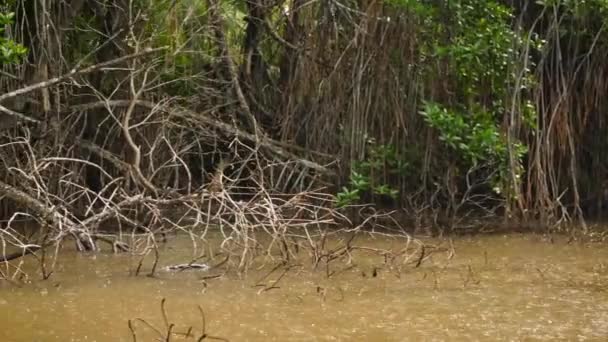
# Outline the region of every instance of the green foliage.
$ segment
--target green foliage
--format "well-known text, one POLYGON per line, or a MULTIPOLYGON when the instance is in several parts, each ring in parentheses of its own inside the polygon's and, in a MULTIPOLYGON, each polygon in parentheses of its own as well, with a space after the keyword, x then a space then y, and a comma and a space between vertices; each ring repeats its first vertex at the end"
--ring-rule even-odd
POLYGON ((394 145, 390 145, 376 144, 373 139, 369 139, 367 149, 367 158, 361 161, 353 163, 348 186, 343 188, 337 195, 337 206, 342 207, 353 204, 360 200, 362 195, 366 193, 388 197, 394 199, 399 195, 399 191, 388 184, 384 172, 388 172, 388 176, 393 176, 397 175, 404 176, 409 172, 410 165, 403 157, 398 155, 394 145))
POLYGON ((509 160, 509 148, 505 134, 501 131, 500 126, 506 115, 519 115, 528 131, 533 134, 537 126, 536 106, 530 101, 528 89, 533 89, 536 84, 533 72, 535 65, 531 55, 542 48, 544 42, 533 33, 524 30, 516 24, 512 8, 496 0, 481 1, 477 0, 455 0, 447 2, 429 2, 406 0, 388 0, 389 6, 396 10, 405 12, 418 23, 421 78, 423 87, 431 87, 430 93, 437 94, 438 101, 433 99, 422 100, 423 104, 421 111, 427 125, 437 130, 441 141, 454 153, 450 160, 461 161, 460 165, 465 168, 482 166, 493 175, 491 181, 496 192, 507 192, 511 175, 521 177, 523 170, 522 162, 528 148, 521 142, 513 138, 510 148, 516 162, 513 166, 509 160))
POLYGON ((419 17, 427 17, 431 15, 434 9, 433 7, 419 0, 385 0, 385 3, 389 6, 393 8, 401 10, 405 10, 411 13, 415 14, 419 17))
MULTIPOLYGON (((442 141, 466 160, 470 165, 476 166, 482 163, 496 167, 498 172, 493 179, 494 190, 499 193, 506 191, 510 168, 507 139, 500 132, 491 115, 479 107, 477 112, 469 113, 462 113, 447 109, 439 104, 432 102, 426 102, 421 113, 428 125, 438 130, 442 141)), ((527 152, 527 147, 522 143, 517 141, 512 144, 512 148, 517 164, 515 172, 516 177, 520 177, 523 172, 522 160, 527 152)))
MULTIPOLYGON (((535 66, 532 56, 534 51, 539 51, 545 42, 532 32, 528 32, 516 25, 512 8, 494 0, 483 1, 475 0, 455 0, 447 2, 428 2, 409 0, 388 0, 389 6, 412 17, 417 24, 417 33, 419 37, 420 67, 424 81, 420 84, 429 84, 436 93, 438 86, 437 81, 441 79, 441 85, 449 94, 449 98, 441 102, 461 111, 477 112, 477 106, 492 114, 497 122, 502 118, 505 112, 510 111, 514 94, 525 92, 537 85, 532 71, 535 66)), ((521 112, 526 124, 531 125, 536 121, 536 113, 524 95, 518 98, 516 105, 521 112)))
POLYGON ((0 65, 5 64, 14 64, 19 62, 27 53, 27 49, 23 46, 14 42, 13 40, 5 38, 5 27, 13 23, 14 13, 0 13, 0 65))
POLYGON ((341 208, 352 204, 356 202, 360 199, 360 193, 358 189, 352 189, 352 190, 346 187, 343 187, 341 191, 337 193, 336 197, 337 201, 337 207, 341 208))
POLYGON ((535 82, 531 69, 534 64, 529 54, 522 54, 522 51, 539 49, 544 43, 534 35, 523 31, 518 27, 514 27, 512 9, 495 1, 487 1, 483 6, 474 0, 459 0, 450 3, 449 8, 452 18, 446 26, 447 38, 445 42, 438 40, 434 43, 435 56, 448 62, 453 76, 456 101, 445 107, 435 103, 427 102, 422 112, 427 123, 438 130, 443 141, 474 166, 482 162, 494 166, 496 171, 492 181, 497 192, 506 192, 511 172, 520 178, 523 171, 522 160, 528 148, 520 141, 514 141, 511 147, 517 165, 510 165, 507 141, 498 126, 504 116, 511 111, 512 99, 515 96, 524 123, 533 131, 536 127, 536 109, 529 100, 516 94, 524 92, 533 86, 535 82))
POLYGON ((608 13, 608 1, 604 0, 537 0, 537 4, 547 7, 560 7, 574 18, 588 18, 591 16, 596 15, 606 16, 608 13))
MULTIPOLYGON (((198 95, 200 91, 200 81, 209 77, 208 73, 218 61, 218 57, 221 53, 212 31, 200 29, 210 24, 210 12, 207 1, 187 0, 178 2, 165 0, 141 0, 140 6, 150 15, 145 25, 145 31, 150 40, 149 44, 153 46, 162 46, 169 47, 166 51, 164 68, 160 75, 162 82, 166 85, 162 88, 170 95, 185 98, 198 95)), ((230 55, 236 59, 240 58, 240 46, 242 42, 246 13, 246 3, 238 0, 227 0, 218 2, 230 55)))
POLYGON ((538 0, 537 3, 545 7, 549 17, 560 22, 560 26, 557 30, 558 35, 549 38, 552 39, 562 39, 565 41, 571 41, 576 40, 578 48, 594 46, 593 50, 598 50, 604 52, 603 46, 608 45, 608 35, 604 34, 608 23, 608 1, 604 0, 538 0))
POLYGON ((435 58, 446 61, 456 83, 451 88, 455 90, 458 101, 466 108, 475 105, 482 106, 498 114, 505 112, 505 102, 515 92, 530 88, 535 83, 530 69, 535 66, 529 54, 524 62, 521 52, 530 47, 532 51, 543 45, 535 35, 523 31, 518 27, 514 27, 512 9, 495 1, 486 1, 483 6, 477 0, 459 0, 450 2, 447 9, 452 17, 445 23, 436 18, 435 22, 445 38, 438 37, 431 43, 435 58))

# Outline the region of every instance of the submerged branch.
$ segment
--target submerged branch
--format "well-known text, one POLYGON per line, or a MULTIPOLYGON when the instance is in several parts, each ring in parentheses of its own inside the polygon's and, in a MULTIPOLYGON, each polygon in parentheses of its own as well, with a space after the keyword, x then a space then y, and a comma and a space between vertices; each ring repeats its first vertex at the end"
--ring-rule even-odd
POLYGON ((41 246, 29 245, 31 246, 25 246, 22 251, 19 251, 3 255, 0 255, 0 262, 5 262, 20 258, 30 254, 34 253, 42 248, 41 246))

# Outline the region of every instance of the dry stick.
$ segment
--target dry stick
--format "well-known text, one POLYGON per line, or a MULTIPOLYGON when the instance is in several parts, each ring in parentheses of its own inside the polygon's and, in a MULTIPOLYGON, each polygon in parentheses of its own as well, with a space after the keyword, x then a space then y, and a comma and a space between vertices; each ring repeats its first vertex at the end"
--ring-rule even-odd
POLYGON ((10 98, 25 94, 30 92, 44 88, 47 88, 64 81, 70 79, 75 76, 90 73, 100 69, 104 67, 119 63, 136 58, 161 51, 165 50, 169 47, 161 47, 146 49, 144 51, 128 55, 81 69, 74 69, 64 75, 49 79, 49 80, 33 84, 17 90, 0 95, 0 102, 10 98))
MULTIPOLYGON (((147 234, 147 245, 146 245, 141 258, 135 272, 135 276, 138 276, 143 266, 145 259, 150 252, 151 248, 149 244, 150 236, 152 234, 151 232, 147 234)), ((155 259, 154 264, 152 270, 150 274, 148 274, 149 277, 153 277, 157 264, 158 260, 158 250, 155 248, 155 259)), ((154 246, 155 246, 155 242, 153 240, 154 246)))
POLYGON ((165 306, 166 300, 166 298, 162 298, 161 303, 161 312, 166 329, 167 328, 169 328, 168 316, 167 315, 165 306))
POLYGON ((204 312, 202 308, 201 309, 200 305, 197 306, 201 315, 202 325, 202 330, 200 338, 196 341, 200 342, 207 338, 209 339, 223 341, 229 342, 228 341, 227 339, 215 336, 208 335, 206 332, 206 322, 204 312))
MULTIPOLYGON (((151 110, 162 110, 173 115, 189 119, 196 120, 202 124, 211 126, 239 139, 254 142, 258 142, 259 146, 263 147, 284 158, 293 160, 303 166, 320 172, 323 174, 332 174, 334 172, 315 162, 300 158, 285 149, 294 147, 281 142, 276 141, 265 136, 259 137, 255 135, 241 130, 235 127, 205 115, 183 108, 170 108, 165 105, 159 105, 149 101, 141 100, 136 100, 135 104, 151 110)), ((80 105, 70 107, 71 110, 80 110, 100 108, 107 106, 129 106, 132 100, 112 100, 106 101, 96 102, 80 105)))
POLYGON ((110 238, 97 234, 93 234, 91 235, 95 240, 99 240, 109 244, 114 249, 112 250, 116 253, 121 252, 127 252, 130 248, 128 244, 122 241, 117 240, 119 238, 114 236, 116 240, 113 240, 110 238))
POLYGON ((128 320, 128 325, 129 329, 131 332, 133 340, 133 342, 137 342, 137 338, 135 330, 133 324, 131 320, 128 320))
POLYGON ((193 328, 194 327, 190 326, 185 334, 184 334, 186 338, 189 338, 191 336, 193 328))
POLYGON ((167 330, 166 339, 165 337, 165 342, 170 342, 171 334, 172 334, 172 330, 174 326, 174 324, 172 323, 167 330))
POLYGON ((162 333, 161 331, 160 331, 151 324, 149 323, 143 319, 139 318, 137 318, 136 321, 139 321, 143 323, 148 327, 154 331, 158 334, 160 338, 164 338, 165 337, 162 333))
POLYGON ((425 246, 423 245, 421 248, 421 250, 420 257, 419 257, 415 266, 415 268, 417 268, 421 265, 423 261, 425 256, 426 250, 425 246))
POLYGON ((18 112, 11 110, 1 105, 0 106, 0 112, 2 112, 9 115, 17 117, 17 118, 22 120, 31 122, 38 123, 40 122, 40 120, 34 119, 27 116, 18 112))
POLYGON ((212 270, 222 266, 223 265, 230 260, 230 255, 227 255, 225 259, 219 262, 218 264, 210 266, 209 270, 212 270))
POLYGON ((151 270, 149 274, 148 273, 148 277, 154 277, 158 264, 158 263, 160 256, 158 251, 158 247, 156 243, 156 241, 154 241, 154 253, 155 257, 153 265, 151 270))
MULTIPOLYGON (((60 227, 64 224, 68 224, 67 232, 75 236, 76 240, 79 245, 84 241, 85 241, 91 250, 96 250, 96 247, 90 236, 89 232, 84 229, 78 228, 77 224, 65 216, 61 214, 56 210, 49 208, 37 199, 34 198, 28 194, 9 185, 1 181, 0 182, 0 195, 6 196, 14 201, 23 205, 50 222, 56 227, 60 227)), ((65 235, 66 231, 62 231, 61 236, 65 235)))
POLYGON ((129 164, 125 162, 118 157, 112 152, 105 149, 89 141, 81 139, 79 139, 75 142, 79 145, 78 146, 87 150, 90 152, 94 153, 99 157, 104 160, 109 162, 115 167, 124 173, 128 170, 129 164))
POLYGON ((273 283, 268 286, 266 286, 257 293, 259 293, 268 291, 273 289, 277 289, 280 287, 276 286, 284 277, 287 273, 289 271, 294 267, 298 267, 302 265, 290 265, 285 268, 281 274, 273 283))
POLYGON ((124 116, 121 126, 125 139, 128 145, 134 153, 134 157, 130 165, 130 169, 135 173, 137 179, 149 190, 154 194, 158 193, 155 187, 143 174, 140 167, 141 161, 141 150, 134 141, 130 132, 130 128, 129 123, 135 108, 136 102, 145 88, 146 79, 147 81, 148 70, 146 70, 143 77, 142 86, 139 90, 135 91, 135 83, 133 74, 130 75, 130 86, 133 98, 132 98, 124 116))
POLYGON ((21 81, 21 78, 8 72, 1 70, 0 71, 0 75, 7 77, 8 77, 14 80, 21 81))
POLYGON ((109 219, 117 215, 120 208, 124 206, 128 206, 136 204, 143 202, 145 198, 141 195, 137 195, 126 199, 116 204, 112 210, 105 210, 88 218, 81 223, 85 227, 89 226, 93 226, 98 224, 104 220, 109 219))
MULTIPOLYGON (((325 258, 326 274, 328 278, 334 273, 329 271, 329 266, 330 262, 340 257, 345 254, 349 253, 352 248, 351 243, 355 238, 357 234, 352 234, 344 246, 331 250, 325 253, 318 258, 320 259, 325 258)), ((323 240, 325 240, 327 236, 325 233, 323 240)), ((322 247, 325 243, 324 241, 322 247)))
POLYGON ((201 340, 206 334, 206 321, 203 309, 202 308, 200 305, 197 305, 198 308, 201 315, 202 326, 201 336, 201 340))
POLYGON ((199 280, 204 283, 207 279, 208 280, 214 279, 222 277, 225 273, 223 274, 208 275, 200 277, 199 280))
MULTIPOLYGON (((128 55, 81 69, 73 69, 69 72, 61 76, 49 79, 49 80, 33 84, 20 89, 16 90, 0 95, 0 103, 5 100, 37 90, 47 88, 72 78, 75 76, 90 73, 110 65, 117 64, 125 61, 143 56, 157 52, 162 51, 167 49, 167 47, 159 47, 161 48, 145 49, 144 51, 128 55)), ((40 123, 40 121, 29 117, 23 114, 14 111, 0 105, 0 112, 16 117, 22 120, 36 123, 40 123)))
POLYGON ((19 258, 23 257, 27 255, 32 254, 38 250, 42 248, 42 246, 27 246, 21 251, 3 255, 0 256, 0 262, 5 262, 19 258))
POLYGON ((273 273, 282 266, 286 265, 284 264, 286 263, 282 262, 278 264, 265 275, 262 278, 257 281, 255 286, 253 287, 264 286, 266 285, 261 282, 264 281, 266 279, 273 273))
POLYGON ((136 269, 135 274, 136 278, 138 276, 140 272, 143 265, 143 260, 144 262, 145 254, 140 260, 136 269))
POLYGON ((54 271, 47 272, 46 267, 46 249, 44 248, 41 249, 41 255, 42 253, 40 260, 39 259, 42 274, 43 278, 43 280, 47 280, 53 273, 54 271))

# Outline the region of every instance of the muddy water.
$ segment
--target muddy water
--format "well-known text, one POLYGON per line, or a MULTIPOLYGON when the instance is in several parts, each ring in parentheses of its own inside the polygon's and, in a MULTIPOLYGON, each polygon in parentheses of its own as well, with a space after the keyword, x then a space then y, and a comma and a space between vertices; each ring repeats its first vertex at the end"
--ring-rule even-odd
MULTIPOLYGON (((608 340, 608 246, 568 244, 560 241, 550 244, 533 235, 514 235, 454 239, 455 256, 448 261, 446 254, 438 254, 418 268, 405 271, 399 277, 381 267, 381 258, 360 256, 356 261, 360 266, 327 279, 324 272, 312 272, 306 267, 289 272, 278 284, 279 288, 261 293, 255 283, 267 270, 251 271, 243 278, 231 274, 202 282, 199 272, 161 273, 158 278, 134 277, 128 274, 136 262, 127 256, 104 255, 88 256, 69 251, 63 252, 55 274, 47 281, 35 281, 20 287, 3 284, 0 288, 0 341, 133 341, 126 321, 140 317, 161 330, 165 330, 160 308, 161 299, 165 297, 169 322, 176 323, 174 331, 184 331, 191 325, 198 331, 201 325, 197 304, 204 308, 207 333, 233 341, 498 341, 608 340), (380 266, 374 278, 372 268, 380 266)), ((181 250, 190 250, 187 241, 177 240, 165 254, 160 264, 187 261, 181 250)), ((142 322, 135 322, 138 341, 153 341, 158 336, 142 322)), ((378 247, 395 242, 375 240, 368 243, 378 247)), ((186 339, 174 337, 173 341, 186 339)))

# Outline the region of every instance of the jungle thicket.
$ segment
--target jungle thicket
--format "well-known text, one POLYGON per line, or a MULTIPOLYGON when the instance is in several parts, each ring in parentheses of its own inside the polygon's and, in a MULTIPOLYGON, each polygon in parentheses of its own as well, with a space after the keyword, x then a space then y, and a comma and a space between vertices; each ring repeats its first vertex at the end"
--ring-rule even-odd
MULTIPOLYGON (((602 219, 606 214, 608 154, 608 64, 608 1, 602 0, 136 0, 5 0, 0 7, 0 210, 5 221, 27 216, 44 227, 46 242, 73 234, 85 250, 95 248, 91 237, 102 222, 110 220, 134 226, 167 227, 159 208, 172 208, 171 213, 189 213, 200 194, 227 191, 231 197, 200 212, 210 212, 229 205, 235 208, 261 194, 323 194, 308 201, 345 213, 345 218, 364 216, 359 205, 372 202, 376 209, 397 209, 405 214, 401 220, 414 227, 456 228, 469 222, 499 217, 517 224, 532 222, 540 227, 557 227, 570 221, 585 229, 585 218, 602 219)), ((275 207, 264 219, 279 215, 275 207)), ((252 220, 244 214, 230 220, 252 220)), ((15 241, 7 229, 5 239, 15 241)))

